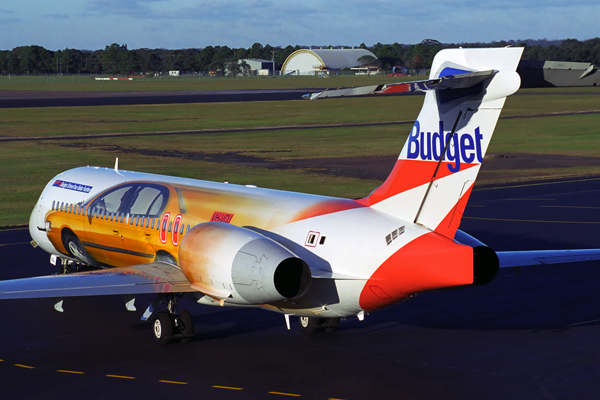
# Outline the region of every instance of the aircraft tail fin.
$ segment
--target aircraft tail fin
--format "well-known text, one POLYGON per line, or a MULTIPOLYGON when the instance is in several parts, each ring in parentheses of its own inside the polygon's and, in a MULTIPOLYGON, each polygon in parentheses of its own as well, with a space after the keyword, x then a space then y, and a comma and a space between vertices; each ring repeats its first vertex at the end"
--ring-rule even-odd
POLYGON ((516 68, 522 53, 523 48, 488 48, 484 49, 446 49, 439 52, 434 59, 429 80, 322 92, 310 95, 311 99, 329 97, 420 91, 426 91, 423 107, 391 173, 385 182, 362 201, 373 208, 405 220, 422 225, 450 238, 454 237, 481 164, 483 160, 506 97, 516 92, 521 84, 516 68))

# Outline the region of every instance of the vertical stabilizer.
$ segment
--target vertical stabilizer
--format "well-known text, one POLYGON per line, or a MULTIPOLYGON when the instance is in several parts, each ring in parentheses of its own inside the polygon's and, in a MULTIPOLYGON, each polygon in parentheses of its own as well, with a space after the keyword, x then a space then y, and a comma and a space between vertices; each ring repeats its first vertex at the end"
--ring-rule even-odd
POLYGON ((448 49, 440 51, 434 59, 429 82, 438 83, 434 88, 427 88, 423 107, 390 175, 365 201, 375 209, 427 227, 450 238, 454 237, 481 164, 483 160, 506 97, 516 92, 521 84, 516 68, 523 50, 522 48, 493 48, 489 49, 448 49))

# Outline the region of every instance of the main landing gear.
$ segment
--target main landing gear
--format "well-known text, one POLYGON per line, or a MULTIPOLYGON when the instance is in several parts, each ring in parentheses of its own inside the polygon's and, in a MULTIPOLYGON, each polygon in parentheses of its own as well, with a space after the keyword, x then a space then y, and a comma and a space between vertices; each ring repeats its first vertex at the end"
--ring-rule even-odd
POLYGON ((178 299, 176 299, 174 294, 170 294, 166 297, 168 312, 160 312, 156 314, 153 324, 153 332, 155 340, 160 344, 167 344, 174 340, 178 340, 182 343, 186 343, 190 342, 194 334, 194 327, 193 320, 190 313, 186 310, 182 310, 176 311, 176 306, 178 299))
POLYGON ((300 316, 299 319, 300 327, 301 331, 305 333, 310 334, 317 332, 319 329, 323 329, 326 333, 334 332, 338 329, 340 322, 340 318, 326 318, 310 317, 300 316))
POLYGON ((73 273, 92 268, 88 265, 73 261, 65 258, 57 257, 56 255, 52 255, 50 259, 51 264, 58 267, 57 272, 54 274, 60 275, 64 275, 73 273))

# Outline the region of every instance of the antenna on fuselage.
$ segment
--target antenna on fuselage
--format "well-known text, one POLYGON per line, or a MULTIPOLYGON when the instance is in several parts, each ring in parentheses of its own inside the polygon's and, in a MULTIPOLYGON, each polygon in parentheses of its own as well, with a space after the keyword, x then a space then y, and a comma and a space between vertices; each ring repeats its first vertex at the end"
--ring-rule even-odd
POLYGON ((123 176, 118 170, 118 159, 119 161, 118 157, 116 157, 114 169, 115 172, 120 175, 123 176))

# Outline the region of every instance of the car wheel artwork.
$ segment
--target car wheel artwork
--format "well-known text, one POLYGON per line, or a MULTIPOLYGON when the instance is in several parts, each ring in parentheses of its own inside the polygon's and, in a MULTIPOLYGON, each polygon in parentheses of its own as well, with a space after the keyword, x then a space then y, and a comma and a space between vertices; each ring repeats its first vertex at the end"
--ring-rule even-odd
POLYGON ((91 259, 85 250, 80 240, 73 234, 67 234, 64 239, 63 243, 65 247, 71 256, 75 258, 81 262, 90 265, 94 265, 91 259))
POLYGON ((177 266, 177 262, 173 256, 168 253, 164 251, 160 251, 156 254, 155 259, 156 262, 161 262, 177 266))

